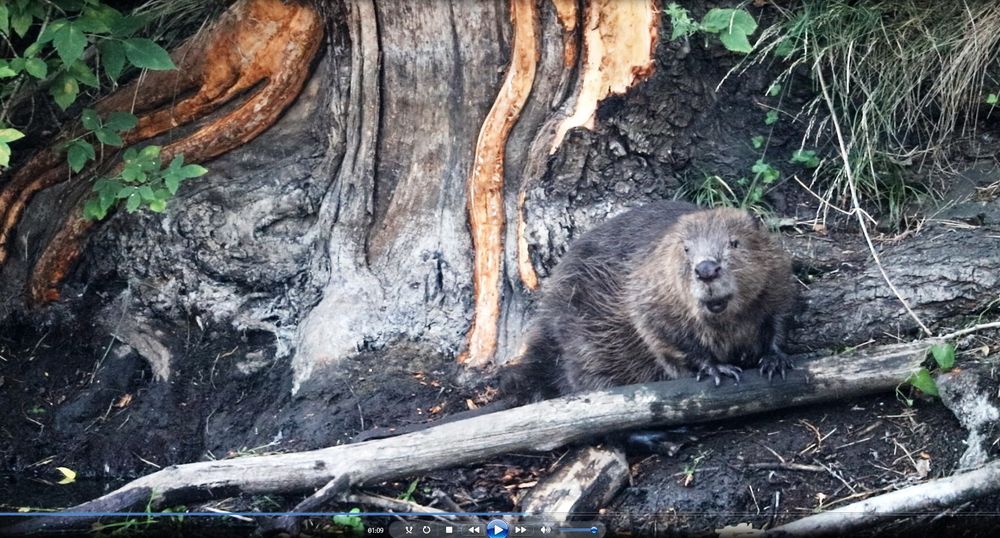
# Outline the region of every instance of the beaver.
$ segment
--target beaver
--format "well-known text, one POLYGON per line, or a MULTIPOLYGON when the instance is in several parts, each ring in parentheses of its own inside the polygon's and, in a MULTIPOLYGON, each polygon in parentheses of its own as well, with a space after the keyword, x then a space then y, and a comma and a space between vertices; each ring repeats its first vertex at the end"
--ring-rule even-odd
POLYGON ((703 209, 685 202, 661 201, 631 209, 602 223, 574 241, 543 286, 542 296, 519 358, 505 380, 503 393, 524 393, 527 384, 537 396, 549 397, 622 385, 677 378, 691 370, 700 382, 703 375, 714 379, 717 386, 726 375, 738 382, 743 368, 758 365, 769 380, 794 366, 782 349, 786 331, 786 320, 796 297, 790 258, 776 243, 758 219, 745 211, 731 208, 703 209))

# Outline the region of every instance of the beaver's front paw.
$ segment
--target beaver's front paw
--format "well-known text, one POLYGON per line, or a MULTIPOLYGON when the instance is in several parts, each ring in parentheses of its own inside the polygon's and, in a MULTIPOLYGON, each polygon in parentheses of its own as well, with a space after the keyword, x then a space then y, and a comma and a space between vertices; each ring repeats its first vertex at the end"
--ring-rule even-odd
POLYGON ((721 376, 728 376, 735 379, 737 385, 740 381, 741 368, 729 364, 708 362, 702 364, 696 374, 696 381, 700 381, 703 375, 713 378, 716 386, 721 385, 721 376))
POLYGON ((761 358, 760 363, 760 372, 762 376, 766 376, 770 383, 775 373, 779 373, 782 379, 786 379, 786 370, 790 370, 794 369, 794 365, 789 356, 775 347, 770 353, 761 358))

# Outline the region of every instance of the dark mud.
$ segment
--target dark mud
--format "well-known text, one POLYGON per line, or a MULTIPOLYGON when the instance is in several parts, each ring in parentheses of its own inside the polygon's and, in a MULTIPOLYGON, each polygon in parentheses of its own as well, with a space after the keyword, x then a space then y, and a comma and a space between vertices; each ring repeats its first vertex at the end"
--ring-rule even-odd
MULTIPOLYGON (((374 370, 363 360, 339 373, 346 388, 340 393, 288 396, 288 380, 266 370, 239 377, 233 367, 219 368, 220 362, 243 356, 254 344, 251 336, 237 349, 218 350, 205 338, 195 338, 180 382, 154 383, 144 362, 129 356, 116 357, 106 341, 80 345, 80 336, 21 327, 4 335, 2 342, 3 413, 0 417, 0 511, 63 508, 104 494, 129 479, 174 463, 314 448, 346 442, 362 430, 428 422, 485 403, 493 394, 484 382, 470 389, 450 382, 458 372, 411 370, 374 370), (58 485, 60 465, 80 473, 72 485, 58 485), (239 417, 273 417, 243 424, 239 417)), ((770 527, 872 495, 952 473, 964 448, 965 431, 938 400, 918 399, 909 407, 899 396, 889 395, 835 403, 691 427, 674 433, 682 448, 675 457, 630 453, 632 481, 597 517, 620 535, 647 536, 714 535, 714 530, 747 522, 756 528, 770 527)), ((523 494, 556 463, 565 450, 544 454, 515 454, 470 467, 443 470, 367 488, 367 492, 449 510, 477 512, 515 511, 523 494)), ((886 523, 883 529, 970 535, 999 522, 1000 502, 993 497, 965 506, 954 515, 926 514, 886 523)), ((289 509, 305 497, 299 496, 259 496, 217 500, 204 506, 233 511, 277 511, 289 509)), ((245 522, 219 528, 216 521, 189 518, 185 533, 208 535, 249 532, 245 522)), ((340 531, 328 518, 308 520, 306 529, 321 535, 340 531)), ((172 532, 178 522, 139 523, 132 531, 172 532)), ((379 509, 343 502, 328 510, 379 509)))

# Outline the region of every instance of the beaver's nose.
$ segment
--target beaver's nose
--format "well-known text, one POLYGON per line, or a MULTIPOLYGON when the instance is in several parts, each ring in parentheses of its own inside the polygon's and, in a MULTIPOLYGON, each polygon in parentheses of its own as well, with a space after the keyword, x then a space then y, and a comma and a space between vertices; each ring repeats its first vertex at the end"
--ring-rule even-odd
POLYGON ((710 282, 719 276, 722 267, 716 262, 712 260, 705 260, 698 263, 695 268, 695 272, 698 278, 699 279, 706 282, 710 282))

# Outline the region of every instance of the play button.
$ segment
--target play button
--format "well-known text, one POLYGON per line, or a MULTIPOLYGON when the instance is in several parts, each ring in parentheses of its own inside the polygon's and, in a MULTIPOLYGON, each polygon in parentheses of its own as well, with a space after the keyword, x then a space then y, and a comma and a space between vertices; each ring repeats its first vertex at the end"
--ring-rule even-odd
POLYGON ((491 521, 487 524, 486 533, 487 538, 507 538, 508 534, 508 524, 502 520, 496 519, 491 521))

